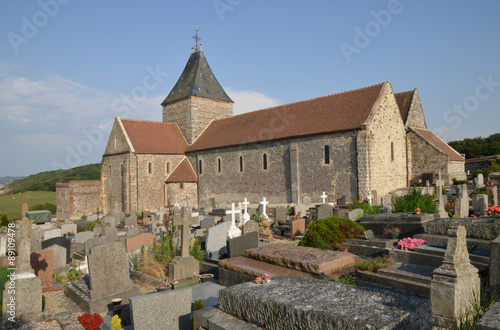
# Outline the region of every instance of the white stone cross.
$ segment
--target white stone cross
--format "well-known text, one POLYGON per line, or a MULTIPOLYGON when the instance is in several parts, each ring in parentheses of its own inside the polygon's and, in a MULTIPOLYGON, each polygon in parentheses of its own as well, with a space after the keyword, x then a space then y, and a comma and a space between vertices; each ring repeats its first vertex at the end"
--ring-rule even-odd
POLYGON ((323 190, 323 194, 320 196, 323 200, 323 203, 321 204, 325 204, 326 202, 326 198, 329 196, 327 195, 326 194, 323 190))
POLYGON ((231 227, 229 228, 228 235, 231 238, 233 238, 241 235, 241 232, 236 225, 235 220, 235 216, 236 214, 241 212, 241 211, 236 209, 235 207, 235 203, 232 203, 231 210, 226 210, 226 214, 231 214, 231 227))
POLYGON ((250 220, 250 215, 248 213, 248 205, 250 204, 247 200, 247 198, 245 198, 244 202, 241 204, 244 205, 244 211, 242 217, 242 224, 244 224, 250 220))
POLYGON ((262 215, 266 217, 267 218, 268 218, 267 214, 266 210, 267 212, 267 204, 268 204, 270 203, 266 200, 265 196, 262 201, 259 203, 263 205, 263 210, 262 215))
POLYGON ((372 200, 373 196, 371 191, 370 190, 368 195, 367 196, 370 206, 372 204, 372 200))

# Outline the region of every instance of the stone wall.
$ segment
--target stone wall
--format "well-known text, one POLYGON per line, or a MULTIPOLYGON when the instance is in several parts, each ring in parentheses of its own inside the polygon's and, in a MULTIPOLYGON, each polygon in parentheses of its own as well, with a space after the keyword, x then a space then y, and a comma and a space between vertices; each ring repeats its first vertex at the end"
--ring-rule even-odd
POLYGON ((101 190, 100 186, 101 182, 98 180, 90 180, 86 181, 76 181, 60 182, 56 184, 57 208, 57 219, 76 219, 81 217, 84 215, 89 215, 94 214, 97 210, 101 208, 101 195, 100 197, 101 190))
POLYGON ((163 121, 177 123, 181 131, 190 145, 193 142, 209 124, 213 120, 231 117, 233 113, 232 103, 197 97, 188 97, 188 98, 163 106, 163 121))
POLYGON ((467 177, 465 170, 465 162, 463 161, 449 161, 448 164, 448 176, 452 181, 454 177, 458 180, 465 180, 467 177))
POLYGON ((408 148, 410 149, 409 156, 409 163, 411 163, 411 170, 409 173, 409 180, 418 179, 422 174, 429 173, 433 173, 437 174, 440 170, 447 186, 452 183, 452 178, 449 177, 449 169, 448 165, 450 157, 435 147, 416 133, 410 130, 407 134, 408 142, 408 148))
POLYGON ((358 132, 357 139, 358 177, 358 183, 359 199, 367 199, 369 192, 376 190, 378 196, 382 196, 398 188, 407 187, 406 164, 406 142, 405 138, 406 132, 392 89, 388 83, 375 113, 371 114, 372 118, 368 125, 358 132))
POLYGON ((172 205, 178 204, 181 208, 183 205, 186 200, 186 196, 188 198, 189 206, 193 208, 198 208, 198 192, 197 183, 191 182, 183 183, 179 183, 175 182, 166 184, 166 192, 167 204, 169 203, 172 205))
POLYGON ((406 126, 419 128, 423 129, 427 129, 426 120, 425 122, 425 117, 417 89, 415 89, 406 120, 406 126))
POLYGON ((298 162, 293 178, 299 182, 294 185, 301 197, 309 196, 313 202, 321 202, 320 196, 324 190, 329 196, 329 200, 334 200, 332 183, 335 183, 335 195, 337 199, 345 195, 348 199, 357 199, 355 131, 336 134, 328 134, 316 136, 285 140, 257 143, 249 145, 189 153, 189 158, 198 176, 199 192, 199 200, 202 204, 205 199, 214 197, 219 201, 242 201, 245 197, 254 203, 265 197, 272 203, 292 203, 292 176, 290 156, 290 147, 295 144, 298 162), (330 164, 325 164, 325 145, 330 147, 330 164), (263 159, 265 153, 267 158, 267 169, 263 169, 263 159), (202 174, 199 173, 199 160, 202 160, 202 174), (240 171, 240 156, 243 161, 243 171, 240 171), (220 158, 221 168, 220 174, 218 166, 220 158))

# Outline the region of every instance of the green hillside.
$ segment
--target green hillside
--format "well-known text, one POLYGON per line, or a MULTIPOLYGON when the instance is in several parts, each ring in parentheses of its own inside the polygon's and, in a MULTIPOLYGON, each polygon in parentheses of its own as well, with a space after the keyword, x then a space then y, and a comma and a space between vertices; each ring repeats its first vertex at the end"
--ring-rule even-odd
POLYGON ((55 205, 56 203, 56 192, 46 191, 28 191, 28 192, 16 194, 4 195, 0 195, 0 214, 6 214, 9 220, 13 220, 20 219, 21 216, 22 206, 23 203, 28 203, 28 206, 31 210, 35 205, 49 203, 55 205))
POLYGON ((100 180, 100 172, 101 164, 90 164, 66 170, 59 170, 43 172, 20 179, 15 180, 5 188, 7 194, 15 194, 30 191, 56 191, 56 182, 74 180, 100 180))

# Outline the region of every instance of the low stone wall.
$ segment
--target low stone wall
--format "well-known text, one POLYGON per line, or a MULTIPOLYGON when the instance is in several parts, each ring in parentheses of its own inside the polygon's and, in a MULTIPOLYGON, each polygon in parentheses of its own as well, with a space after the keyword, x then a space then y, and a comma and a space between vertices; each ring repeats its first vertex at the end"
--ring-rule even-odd
POLYGON ((358 223, 367 230, 372 230, 375 236, 382 237, 384 229, 389 226, 399 228, 401 232, 400 234, 400 238, 409 237, 413 237, 413 235, 423 233, 427 231, 427 226, 434 218, 434 214, 421 214, 417 215, 412 213, 393 213, 391 214, 372 214, 363 216, 358 223))
POLYGON ((467 238, 473 238, 494 241, 500 234, 500 216, 496 216, 495 217, 465 218, 435 219, 427 224, 427 234, 447 236, 447 230, 453 225, 464 225, 467 233, 467 238))

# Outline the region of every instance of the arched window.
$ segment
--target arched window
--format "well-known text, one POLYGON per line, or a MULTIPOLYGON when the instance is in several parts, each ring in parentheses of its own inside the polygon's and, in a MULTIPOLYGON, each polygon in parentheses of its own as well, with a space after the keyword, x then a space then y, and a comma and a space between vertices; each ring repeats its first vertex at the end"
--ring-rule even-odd
POLYGON ((394 145, 392 141, 391 144, 391 161, 394 161, 394 145))
POLYGON ((202 172, 202 161, 200 158, 199 163, 199 173, 201 176, 202 172))
POLYGON ((111 164, 109 167, 109 176, 111 177, 112 172, 111 169, 111 164))
POLYGON ((243 172, 243 158, 241 155, 239 158, 239 164, 240 172, 243 172))
POLYGON ((268 159, 267 158, 267 154, 263 154, 263 169, 266 170, 268 169, 268 165, 267 163, 268 159))
POLYGON ((122 163, 121 165, 121 177, 125 176, 124 175, 124 167, 122 163))
POLYGON ((148 173, 151 174, 152 174, 153 169, 152 168, 152 164, 150 161, 148 164, 148 173))
POLYGON ((218 173, 221 173, 221 160, 222 159, 218 158, 218 173))
POLYGON ((330 164, 330 147, 327 145, 325 145, 324 150, 324 160, 325 164, 330 164))
POLYGON ((166 173, 169 174, 170 172, 170 162, 167 162, 166 165, 166 173))

